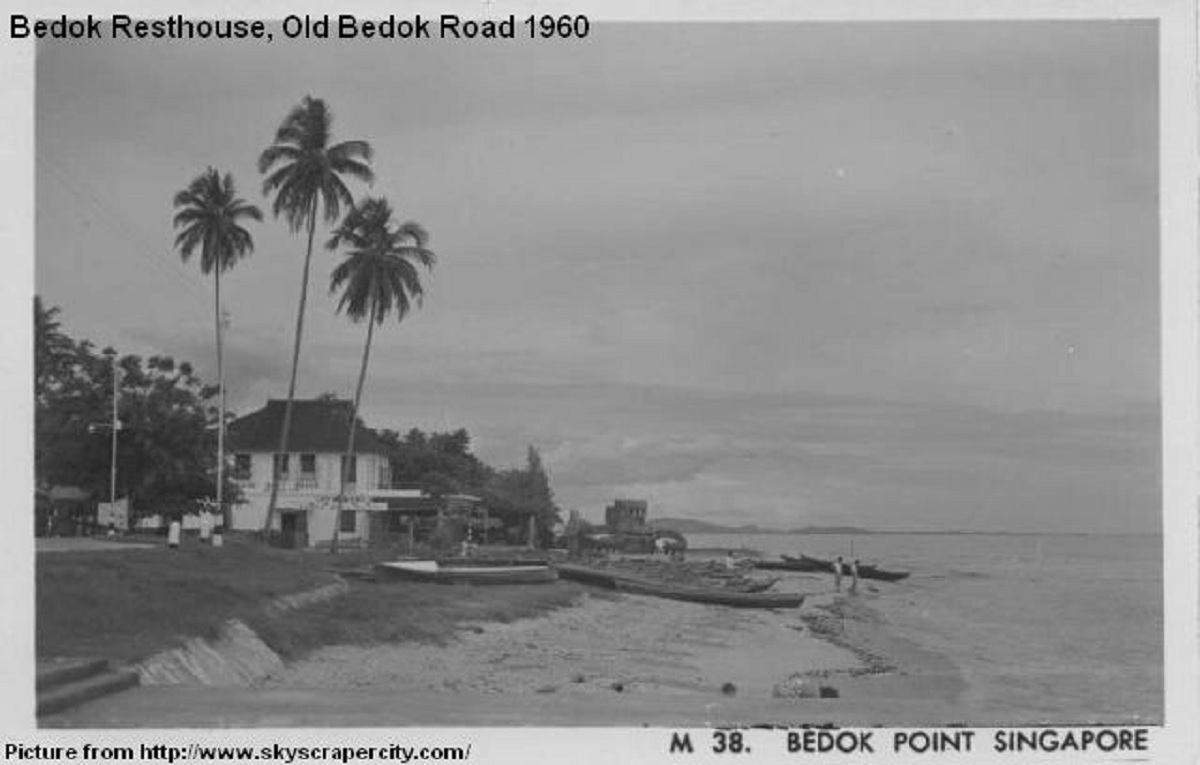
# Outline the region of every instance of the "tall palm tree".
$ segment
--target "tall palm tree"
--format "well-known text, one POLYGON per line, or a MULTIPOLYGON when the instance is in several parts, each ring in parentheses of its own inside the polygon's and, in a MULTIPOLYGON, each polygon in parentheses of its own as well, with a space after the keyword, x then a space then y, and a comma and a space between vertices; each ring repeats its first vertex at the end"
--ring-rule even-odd
MULTIPOLYGON (((338 220, 343 206, 353 207, 353 197, 343 181, 345 175, 369 183, 374 179, 369 164, 373 151, 367 142, 358 140, 330 145, 332 115, 324 100, 306 97, 290 112, 277 130, 274 142, 259 157, 259 171, 267 176, 263 184, 264 196, 274 194, 273 214, 285 217, 292 231, 298 232, 307 226, 307 248, 303 267, 301 288, 294 339, 290 379, 279 443, 279 454, 287 454, 314 236, 319 207, 328 223, 333 224, 338 220)), ((264 530, 268 534, 273 524, 278 495, 279 461, 274 458, 271 490, 264 530)))
POLYGON ((221 288, 221 274, 254 251, 253 239, 241 222, 250 219, 262 221, 262 213, 258 208, 237 197, 232 176, 227 173, 223 175, 210 166, 174 197, 174 206, 177 211, 173 220, 174 227, 180 230, 175 239, 175 245, 185 263, 199 247, 202 274, 215 273, 215 315, 219 401, 216 500, 227 533, 231 526, 230 512, 224 503, 224 467, 225 395, 223 371, 221 288))
POLYGON ((341 503, 352 461, 360 405, 368 364, 374 328, 394 312, 401 322, 414 305, 420 306, 424 293, 417 265, 431 269, 435 261, 435 254, 427 248, 428 234, 419 224, 411 222, 395 225, 392 218, 393 213, 386 199, 368 197, 350 211, 327 244, 328 249, 345 248, 345 258, 331 273, 330 292, 342 291, 337 310, 346 313, 355 323, 367 319, 367 333, 352 407, 347 448, 342 466, 337 519, 335 523, 332 549, 336 552, 340 530, 341 503))

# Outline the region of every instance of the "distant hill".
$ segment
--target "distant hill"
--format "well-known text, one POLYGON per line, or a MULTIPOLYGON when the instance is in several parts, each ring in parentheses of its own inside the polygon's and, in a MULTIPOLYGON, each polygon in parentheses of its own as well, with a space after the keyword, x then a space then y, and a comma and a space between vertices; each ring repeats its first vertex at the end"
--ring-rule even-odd
POLYGON ((869 534, 873 532, 861 528, 848 526, 811 526, 789 530, 782 530, 762 527, 752 524, 733 526, 686 518, 667 518, 654 518, 649 522, 656 528, 673 530, 685 534, 761 534, 770 533, 809 534, 869 534))
POLYGON ((800 534, 809 534, 811 535, 822 534, 857 535, 879 533, 859 527, 847 526, 808 526, 791 530, 785 533, 800 534))
POLYGON ((692 533, 715 534, 739 534, 770 533, 771 529, 765 529, 754 525, 730 526, 692 519, 691 518, 655 518, 648 520, 649 524, 656 528, 673 530, 685 534, 692 533))

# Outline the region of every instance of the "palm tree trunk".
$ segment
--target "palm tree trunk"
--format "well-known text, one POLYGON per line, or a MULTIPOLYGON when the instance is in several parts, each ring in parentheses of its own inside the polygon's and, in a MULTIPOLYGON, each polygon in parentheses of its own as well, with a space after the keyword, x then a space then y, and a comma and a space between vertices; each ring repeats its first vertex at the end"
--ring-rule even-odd
POLYGON ((216 341, 217 355, 217 371, 219 391, 218 442, 218 450, 216 488, 216 500, 218 512, 222 515, 223 533, 229 533, 231 526, 231 513, 224 506, 223 488, 225 459, 224 447, 225 415, 225 392, 223 370, 222 323, 220 291, 222 263, 217 263, 215 279, 216 341))
MULTIPOLYGON (((317 202, 314 198, 310 212, 308 230, 308 244, 303 268, 301 290, 295 332, 290 379, 281 432, 278 454, 287 455, 300 350, 314 236, 317 207, 317 202)), ((273 524, 277 504, 279 481, 279 461, 272 455, 272 475, 271 490, 263 536, 268 537, 273 524)))
POLYGON ((346 477, 354 450, 358 414, 365 380, 376 317, 376 305, 372 303, 368 324, 368 330, 364 348, 362 361, 353 402, 347 449, 341 472, 342 480, 341 489, 339 493, 338 514, 335 524, 331 552, 337 552, 340 530, 340 523, 342 508, 342 498, 345 493, 346 477))

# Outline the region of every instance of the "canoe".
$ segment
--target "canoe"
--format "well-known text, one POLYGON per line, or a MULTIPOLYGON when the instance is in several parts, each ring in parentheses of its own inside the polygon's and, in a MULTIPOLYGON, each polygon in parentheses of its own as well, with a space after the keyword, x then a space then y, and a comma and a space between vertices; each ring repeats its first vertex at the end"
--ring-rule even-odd
POLYGON ((500 565, 481 565, 473 562, 469 565, 444 565, 432 560, 404 560, 376 564, 376 570, 382 579, 398 579, 445 584, 474 584, 478 585, 501 584, 535 584, 550 583, 556 580, 557 575, 554 569, 544 564, 500 565))
POLYGON ((445 567, 485 567, 508 566, 512 567, 545 566, 549 565, 548 559, 544 557, 501 557, 491 558, 483 556, 466 557, 462 556, 443 556, 435 559, 439 565, 445 567))
POLYGON ((761 560, 754 563, 755 568, 763 570, 796 571, 801 572, 832 572, 832 564, 808 558, 801 559, 790 556, 781 556, 781 560, 776 561, 770 560, 761 560))
POLYGON ((894 571, 882 569, 872 565, 859 565, 859 574, 860 578, 892 582, 899 581, 909 577, 911 572, 903 571, 894 571))
POLYGON ((722 588, 693 586, 675 583, 660 582, 571 564, 558 564, 556 567, 561 578, 630 593, 648 595, 676 600, 743 608, 761 608, 770 609, 799 607, 803 602, 806 595, 795 593, 746 592, 722 588))
POLYGON ((770 609, 799 607, 806 597, 802 594, 757 592, 744 592, 733 590, 691 586, 620 577, 616 578, 616 590, 690 602, 720 605, 743 608, 765 608, 770 609))
POLYGON ((765 580, 751 580, 740 586, 735 588, 736 591, 752 593, 764 592, 771 589, 779 580, 778 578, 772 578, 765 580))
MULTIPOLYGON (((810 571, 833 572, 834 561, 821 559, 801 554, 797 556, 781 555, 781 561, 775 564, 776 570, 810 571)), ((893 582, 902 580, 910 576, 910 572, 889 570, 883 569, 871 564, 860 564, 858 568, 859 578, 893 582)), ((759 562, 758 568, 770 568, 759 562)), ((848 564, 845 564, 844 574, 848 574, 848 564)))

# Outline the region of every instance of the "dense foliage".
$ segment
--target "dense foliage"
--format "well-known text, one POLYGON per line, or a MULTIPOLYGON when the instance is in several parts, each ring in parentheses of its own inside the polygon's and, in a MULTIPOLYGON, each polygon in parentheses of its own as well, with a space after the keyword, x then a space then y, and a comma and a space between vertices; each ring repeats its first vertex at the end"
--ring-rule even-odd
MULTIPOLYGON (((72 339, 60 327, 57 308, 47 308, 35 297, 35 475, 38 487, 73 484, 106 500, 110 489, 111 431, 114 359, 118 370, 118 416, 122 426, 118 437, 117 496, 128 496, 134 513, 170 513, 195 509, 195 501, 215 495, 214 429, 219 409, 214 404, 217 388, 203 384, 187 361, 178 363, 170 356, 120 356, 111 347, 98 351, 89 341, 72 339)), ((226 483, 226 496, 236 496, 234 487, 226 483)))
POLYGON ((470 435, 464 428, 445 433, 427 433, 415 428, 402 437, 396 431, 384 430, 378 434, 389 447, 393 479, 398 484, 415 486, 433 495, 462 493, 480 496, 491 513, 511 518, 522 517, 532 514, 537 520, 537 531, 543 542, 548 541, 554 527, 561 522, 561 511, 555 503, 548 475, 537 450, 532 445, 528 448, 526 465, 522 468, 498 470, 486 464, 470 451, 470 435))

